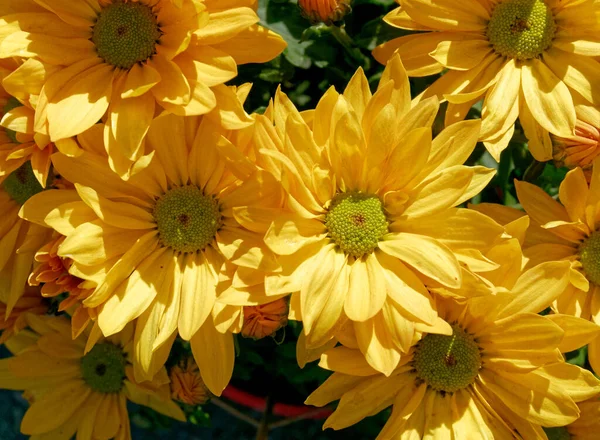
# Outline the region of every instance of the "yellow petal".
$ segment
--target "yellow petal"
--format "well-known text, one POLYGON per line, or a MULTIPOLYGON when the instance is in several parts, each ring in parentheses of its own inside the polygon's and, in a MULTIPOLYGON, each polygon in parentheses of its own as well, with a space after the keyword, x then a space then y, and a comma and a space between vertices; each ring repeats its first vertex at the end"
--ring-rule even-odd
POLYGON ((518 198, 521 204, 531 218, 536 222, 541 225, 557 220, 568 222, 569 218, 566 210, 562 205, 552 198, 540 188, 527 182, 515 181, 515 186, 518 198))
POLYGON ((410 195, 410 199, 407 207, 403 213, 403 218, 412 219, 435 214, 457 205, 459 200, 463 195, 469 186, 474 174, 474 170, 470 167, 458 165, 443 170, 438 174, 421 183, 412 190, 410 195))
POLYGON ((257 23, 259 19, 255 12, 251 9, 247 7, 238 7, 222 11, 214 12, 210 14, 210 19, 207 25, 195 32, 198 44, 209 45, 220 43, 230 39, 240 32, 257 23))
POLYGON ((482 110, 482 122, 480 139, 493 139, 502 133, 505 133, 515 122, 518 116, 519 110, 519 93, 521 85, 521 71, 516 65, 514 60, 510 60, 501 70, 498 75, 497 80, 493 87, 489 89, 484 100, 482 110))
POLYGON ((108 336, 117 333, 123 329, 125 325, 140 316, 150 305, 156 296, 166 277, 165 273, 161 268, 167 265, 172 256, 170 250, 166 248, 161 248, 155 251, 142 261, 125 281, 115 289, 114 293, 107 300, 98 314, 98 323, 104 335, 108 336))
MULTIPOLYGON (((103 303, 114 291, 135 269, 144 259, 154 251, 158 244, 155 231, 140 236, 136 235, 133 240, 129 237, 132 235, 131 230, 119 230, 122 231, 127 231, 127 239, 121 238, 115 241, 120 242, 124 242, 127 249, 110 268, 107 274, 98 285, 92 294, 83 303, 88 307, 96 307, 103 303)), ((74 245, 75 249, 82 245, 75 242, 74 245)), ((104 261, 100 254, 97 260, 104 261)), ((99 250, 92 247, 92 252, 99 250)))
POLYGON ((449 249, 438 241, 430 237, 406 233, 395 233, 384 236, 384 240, 379 243, 379 247, 382 251, 407 263, 423 274, 449 287, 459 287, 461 280, 461 274, 458 262, 455 257, 449 249))
POLYGON ((238 33, 235 37, 212 46, 215 48, 221 50, 233 57, 238 65, 250 63, 265 63, 273 59, 278 55, 286 48, 287 44, 280 35, 268 29, 258 25, 252 25, 238 33))
POLYGON ((197 253, 196 255, 190 254, 186 256, 181 289, 181 302, 178 325, 179 331, 182 338, 186 340, 190 340, 194 334, 204 323, 212 310, 216 297, 216 286, 218 282, 217 272, 220 267, 213 267, 213 263, 210 258, 202 253, 197 253))
POLYGON ((342 429, 358 422, 368 416, 376 414, 392 404, 396 395, 402 388, 407 387, 409 383, 414 381, 413 377, 401 374, 390 378, 379 375, 362 382, 342 396, 339 404, 336 410, 327 420, 324 425, 324 428, 330 427, 336 429, 342 429))
POLYGON ((347 256, 341 252, 335 250, 333 245, 326 245, 319 255, 311 261, 311 276, 304 281, 300 293, 302 316, 306 337, 307 348, 313 348, 322 345, 332 338, 341 323, 344 301, 348 291, 349 281, 349 268, 347 264, 347 256))
POLYGON ((407 0, 402 2, 402 7, 412 19, 420 24, 427 26, 434 29, 445 30, 472 31, 484 31, 490 17, 488 11, 478 2, 474 0, 468 0, 464 2, 458 3, 447 0, 436 1, 432 0, 407 0))
POLYGON ((336 372, 356 376, 369 376, 376 375, 378 372, 369 365, 360 351, 348 348, 343 346, 340 346, 327 351, 323 354, 319 363, 320 367, 336 372))
POLYGON ((551 314, 549 315, 545 316, 559 326, 564 330, 564 336, 558 348, 563 353, 573 351, 589 343, 596 338, 600 333, 600 326, 581 318, 562 314, 551 314))
POLYGON ((515 313, 522 313, 527 312, 538 313, 550 305, 566 288, 569 282, 570 263, 567 261, 553 262, 543 263, 525 272, 520 276, 512 290, 514 297, 507 305, 497 311, 497 318, 509 316, 515 313))
POLYGON ((110 117, 110 123, 106 125, 112 135, 107 139, 112 140, 118 145, 108 147, 108 151, 117 147, 121 152, 123 156, 132 161, 139 159, 144 152, 142 141, 147 132, 154 117, 155 109, 155 100, 151 94, 147 93, 140 96, 123 99, 119 97, 115 97, 111 102, 109 109, 110 117))
POLYGON ((233 370, 235 355, 233 339, 233 335, 229 333, 223 334, 217 332, 211 320, 207 320, 190 341, 193 354, 196 361, 200 369, 201 375, 204 382, 210 391, 215 395, 220 396, 230 380, 233 370))
POLYGON ((289 255, 293 254, 303 247, 324 240, 326 232, 325 226, 321 221, 302 218, 298 215, 282 213, 273 219, 272 223, 265 235, 264 240, 268 247, 276 253, 280 255, 289 255))
POLYGON ((425 173, 429 175, 450 167, 464 164, 475 148, 481 127, 481 120, 468 120, 455 123, 447 127, 443 130, 433 139, 425 173))
POLYGON ((565 137, 573 135, 576 120, 576 116, 571 95, 566 85, 540 60, 534 59, 522 65, 522 91, 527 105, 536 121, 547 130, 557 135, 565 137))
POLYGON ((21 431, 26 434, 31 435, 42 434, 55 429, 67 422, 79 407, 84 404, 92 392, 91 388, 84 386, 83 380, 75 380, 56 388, 45 394, 34 402, 27 411, 21 423, 21 431), (54 410, 49 412, 48 407, 54 408, 54 410))
POLYGON ((543 58, 552 72, 566 84, 570 88, 576 91, 591 104, 600 105, 600 89, 597 84, 597 80, 600 76, 600 63, 592 57, 575 54, 568 51, 561 50, 555 47, 551 47, 550 49, 544 52, 543 58))
POLYGON ((130 98, 143 95, 159 82, 161 81, 161 77, 157 70, 147 64, 134 64, 127 74, 127 76, 121 94, 121 98, 130 98))
POLYGON ((334 373, 306 399, 305 404, 320 407, 324 406, 331 402, 339 399, 347 392, 355 387, 359 384, 368 381, 369 379, 362 377, 357 377, 338 373, 334 373))
POLYGON ((134 205, 120 202, 115 202, 100 195, 93 189, 76 183, 75 187, 82 200, 92 209, 100 219, 113 226, 126 229, 153 229, 157 226, 151 213, 134 205))
POLYGON ((87 60, 69 67, 50 77, 45 86, 45 91, 48 98, 47 115, 51 140, 55 141, 79 134, 92 126, 100 120, 107 110, 112 87, 114 73, 112 66, 105 64, 90 66, 87 60), (86 69, 77 71, 80 65, 86 69))
POLYGON ((40 225, 53 228, 61 234, 66 236, 75 230, 75 228, 84 223, 94 221, 97 217, 93 210, 87 206, 80 199, 79 195, 73 190, 47 190, 35 195, 31 198, 21 207, 20 214, 22 218, 40 225))
POLYGON ((463 39, 463 34, 452 34, 453 39, 449 38, 440 42, 434 51, 430 52, 429 55, 447 68, 454 70, 468 70, 478 65, 492 50, 488 40, 484 38, 475 38, 470 35, 463 39))
POLYGON ((428 54, 436 48, 440 41, 443 41, 449 38, 449 33, 443 32, 429 32, 427 33, 408 35, 393 39, 378 46, 372 51, 373 57, 382 64, 386 64, 397 52, 401 57, 402 61, 408 73, 412 76, 426 76, 440 73, 445 67, 428 54))
POLYGON ((387 286, 386 289, 387 293, 401 311, 404 317, 419 322, 423 322, 429 324, 435 323, 437 315, 433 307, 433 303, 427 289, 417 275, 396 258, 385 253, 381 252, 376 252, 377 258, 383 269, 387 286))
POLYGON ((536 160, 543 162, 553 159, 553 148, 549 133, 536 120, 527 104, 523 95, 523 91, 521 91, 520 102, 519 121, 528 140, 528 148, 536 160))

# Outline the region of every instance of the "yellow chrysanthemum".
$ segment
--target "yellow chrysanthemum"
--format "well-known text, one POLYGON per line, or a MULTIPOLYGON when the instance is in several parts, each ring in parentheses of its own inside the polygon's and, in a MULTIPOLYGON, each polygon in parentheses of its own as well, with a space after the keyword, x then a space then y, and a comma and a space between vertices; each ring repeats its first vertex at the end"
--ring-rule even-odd
MULTIPOLYGON (((531 225, 525 242, 524 253, 528 260, 528 267, 532 267, 543 262, 565 260, 571 262, 570 277, 571 284, 552 306, 557 312, 581 317, 600 324, 600 237, 598 219, 600 215, 600 165, 594 165, 591 183, 589 187, 581 167, 568 172, 559 189, 560 203, 552 198, 540 188, 525 182, 516 182, 517 195, 521 204, 531 219, 531 225)), ((600 371, 600 341, 594 340, 589 347, 590 362, 595 371, 600 371)))
POLYGON ((6 304, 6 319, 9 316, 18 299, 22 296, 31 271, 35 253, 47 240, 51 233, 51 230, 19 218, 18 213, 22 205, 30 198, 43 190, 33 171, 30 162, 26 162, 0 182, 0 302, 6 304))
POLYGON ((220 117, 227 128, 240 128, 251 123, 230 89, 223 84, 236 76, 238 64, 269 61, 284 49, 285 43, 279 36, 257 25, 259 19, 254 9, 256 1, 184 0, 174 2, 170 0, 95 0, 76 4, 59 0, 8 0, 11 4, 24 2, 28 5, 13 5, 18 12, 0 17, 0 58, 19 57, 40 59, 42 63, 25 63, 17 70, 22 89, 38 87, 41 91, 37 104, 34 128, 36 132, 48 134, 53 142, 79 134, 92 126, 106 115, 107 122, 105 135, 112 168, 125 178, 131 175, 133 165, 144 154, 143 139, 154 116, 163 109, 181 115, 197 115, 210 113, 220 101, 220 117))
POLYGON ((598 330, 582 319, 561 315, 543 317, 536 314, 552 302, 568 285, 569 264, 564 261, 543 264, 523 273, 509 290, 499 291, 497 295, 477 298, 464 303, 438 297, 437 305, 440 315, 452 325, 452 335, 424 334, 389 377, 377 373, 354 347, 340 346, 327 351, 321 358, 321 366, 334 371, 333 375, 307 399, 306 403, 318 406, 340 399, 338 407, 325 423, 325 427, 340 429, 351 425, 392 405, 393 411, 377 439, 443 438, 448 439, 489 438, 545 438, 540 426, 561 426, 574 422, 580 413, 576 403, 596 395, 600 389, 600 382, 590 372, 564 362, 560 352, 576 349, 596 335, 598 330))
POLYGON ((21 430, 24 434, 46 438, 69 440, 76 434, 81 440, 104 439, 131 440, 129 417, 126 406, 128 401, 147 406, 163 414, 185 422, 185 416, 180 408, 170 399, 169 379, 164 367, 152 382, 139 383, 134 379, 131 361, 131 352, 133 348, 133 329, 131 325, 124 329, 122 333, 99 341, 89 352, 85 352, 85 338, 71 339, 70 325, 67 319, 29 315, 27 319, 36 336, 34 343, 11 358, 0 360, 0 388, 15 390, 25 390, 31 404, 22 421, 21 430))
POLYGON ((572 95, 576 92, 593 105, 600 105, 600 64, 596 59, 600 54, 600 7, 595 0, 472 0, 458 2, 451 0, 397 0, 401 6, 386 16, 387 23, 400 28, 427 32, 397 38, 376 48, 373 55, 381 62, 386 62, 395 51, 401 54, 410 76, 424 76, 439 73, 446 68, 450 70, 426 90, 421 98, 436 95, 449 101, 446 117, 447 124, 463 119, 472 105, 483 98, 481 139, 493 156, 497 159, 512 137, 517 116, 529 140, 529 149, 536 159, 543 161, 552 159, 552 146, 547 136, 543 136, 544 130, 563 137, 573 136, 576 118, 572 95))
POLYGON ((308 345, 315 348, 328 341, 347 318, 355 322, 361 349, 375 368, 388 374, 397 366, 404 343, 390 329, 398 319, 405 323, 401 338, 411 340, 415 322, 427 326, 437 326, 438 320, 424 282, 459 288, 462 279, 460 262, 468 266, 485 260, 483 255, 503 233, 503 228, 491 220, 470 210, 454 208, 480 191, 492 177, 493 171, 483 167, 470 167, 462 165, 474 148, 479 129, 479 121, 466 121, 448 128, 432 141, 431 126, 439 107, 435 97, 423 101, 411 109, 408 79, 398 56, 388 64, 376 93, 372 96, 365 76, 360 68, 342 95, 332 88, 323 96, 307 123, 283 93, 278 93, 273 107, 257 120, 256 142, 261 150, 257 161, 285 185, 288 197, 287 207, 279 211, 257 210, 239 219, 248 229, 257 224, 268 226, 264 242, 279 256, 282 272, 267 274, 266 295, 300 292, 301 313, 308 345))
POLYGON ((110 171, 104 151, 102 124, 98 125, 77 137, 87 151, 75 158, 54 154, 53 163, 58 172, 75 185, 76 190, 51 190, 39 194, 24 206, 20 214, 28 220, 51 227, 66 237, 58 249, 58 256, 70 259, 69 273, 96 284, 94 291, 82 303, 87 307, 99 307, 97 323, 105 336, 117 333, 130 321, 139 318, 136 328, 136 374, 151 376, 164 362, 178 330, 182 338, 189 340, 205 382, 213 393, 220 394, 231 376, 234 358, 233 338, 230 333, 219 333, 215 328, 211 314, 217 295, 217 285, 224 260, 249 269, 274 270, 278 267, 274 255, 264 246, 261 235, 242 227, 235 218, 236 208, 281 207, 283 192, 271 174, 259 170, 243 153, 251 138, 244 130, 222 136, 219 127, 204 117, 183 117, 164 113, 151 123, 146 142, 153 151, 143 169, 126 182, 110 171))

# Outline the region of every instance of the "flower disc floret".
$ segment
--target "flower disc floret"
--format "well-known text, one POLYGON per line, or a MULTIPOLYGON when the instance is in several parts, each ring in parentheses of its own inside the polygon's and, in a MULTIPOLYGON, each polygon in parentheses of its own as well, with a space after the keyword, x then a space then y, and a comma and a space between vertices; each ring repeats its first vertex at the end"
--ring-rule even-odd
POLYGON ((492 13, 487 29, 487 36, 495 51, 501 55, 520 60, 532 59, 542 54, 551 44, 556 32, 556 24, 552 12, 543 0, 506 0, 497 4, 492 13))
POLYGON ((579 255, 583 270, 588 280, 597 285, 600 285, 600 232, 594 232, 591 236, 584 241, 580 247, 579 251, 579 255))
POLYGON ((2 187, 14 201, 20 205, 22 205, 30 198, 44 189, 40 184, 34 174, 32 168, 31 163, 28 161, 14 171, 6 178, 2 184, 2 187))
POLYGON ((380 240, 388 231, 388 223, 381 200, 378 196, 355 192, 338 194, 332 199, 326 216, 325 223, 330 238, 347 254, 359 258, 366 254, 370 253, 377 247, 380 240))
POLYGON ((161 243, 179 252, 196 252, 201 250, 211 243, 222 224, 222 217, 217 200, 210 196, 206 196, 197 186, 189 185, 171 189, 157 200, 153 212, 157 226, 161 243))
POLYGON ((96 344, 81 360, 81 366, 82 376, 87 385, 95 391, 102 393, 118 393, 122 388, 124 383, 125 375, 126 360, 121 348, 111 343, 96 344))
POLYGON ((413 363, 418 378, 435 390, 451 393, 467 387, 473 383, 482 365, 480 350, 473 337, 458 325, 453 325, 453 335, 428 334, 416 345, 413 363))
POLYGON ((99 57, 109 64, 122 69, 129 69, 136 63, 145 61, 155 53, 156 45, 161 35, 156 16, 151 8, 144 3, 120 0, 116 0, 102 9, 99 14, 96 22, 93 27, 92 41, 95 45, 99 57))

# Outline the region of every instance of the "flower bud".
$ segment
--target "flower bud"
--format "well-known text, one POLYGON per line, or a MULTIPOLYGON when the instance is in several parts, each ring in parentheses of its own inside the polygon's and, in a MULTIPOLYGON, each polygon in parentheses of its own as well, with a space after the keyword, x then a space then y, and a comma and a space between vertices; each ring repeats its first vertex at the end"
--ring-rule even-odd
POLYGON ((302 11, 303 16, 309 20, 314 24, 321 22, 329 25, 335 22, 341 21, 351 10, 351 0, 299 0, 299 5, 302 11))
POLYGON ((287 298, 281 298, 273 302, 256 306, 245 306, 243 309, 244 317, 244 321, 241 333, 246 338, 260 339, 265 337, 274 335, 279 329, 287 325, 289 308, 287 298))
POLYGON ((584 171, 588 180, 591 176, 591 170, 593 162, 600 154, 600 128, 598 124, 593 125, 579 118, 576 123, 575 131, 575 135, 565 138, 552 135, 553 151, 553 157, 557 167, 565 166, 569 168, 581 167, 584 171))
POLYGON ((200 405, 206 403, 210 397, 210 393, 202 380, 199 369, 192 356, 182 359, 182 360, 170 370, 170 380, 171 394, 173 399, 190 405, 200 405))

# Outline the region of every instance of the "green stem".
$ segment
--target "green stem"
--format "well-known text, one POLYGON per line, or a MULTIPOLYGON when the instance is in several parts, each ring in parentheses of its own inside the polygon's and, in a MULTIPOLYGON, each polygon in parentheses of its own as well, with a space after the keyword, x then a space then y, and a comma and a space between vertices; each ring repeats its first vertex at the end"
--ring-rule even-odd
POLYGON ((366 66, 368 61, 360 51, 355 45, 352 39, 345 30, 345 26, 337 26, 333 25, 329 27, 331 33, 334 37, 352 58, 356 61, 362 66, 366 66))

